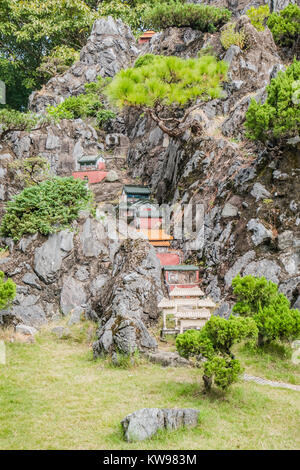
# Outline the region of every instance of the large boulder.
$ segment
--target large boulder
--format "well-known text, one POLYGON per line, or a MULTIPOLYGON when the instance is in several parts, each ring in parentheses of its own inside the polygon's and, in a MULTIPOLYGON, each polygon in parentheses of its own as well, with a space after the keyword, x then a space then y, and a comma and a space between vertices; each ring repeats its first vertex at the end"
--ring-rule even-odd
POLYGON ((134 413, 127 415, 121 423, 123 428, 125 439, 130 442, 141 441, 147 439, 156 434, 158 430, 174 430, 183 427, 191 428, 197 426, 200 411, 196 409, 168 409, 148 408, 144 408, 134 412, 134 413))
POLYGON ((95 356, 116 351, 126 354, 130 354, 137 350, 151 350, 156 349, 157 345, 156 341, 149 333, 145 325, 150 323, 158 318, 158 311, 157 304, 162 296, 161 267, 153 247, 147 242, 143 240, 133 240, 129 239, 122 244, 115 256, 113 276, 103 287, 98 315, 101 317, 100 324, 97 334, 98 338, 93 347, 95 356))
POLYGON ((73 248, 73 239, 74 233, 69 231, 64 230, 50 235, 43 245, 35 250, 34 261, 34 269, 37 275, 47 284, 54 282, 57 277, 57 274, 61 267, 63 260, 73 248))

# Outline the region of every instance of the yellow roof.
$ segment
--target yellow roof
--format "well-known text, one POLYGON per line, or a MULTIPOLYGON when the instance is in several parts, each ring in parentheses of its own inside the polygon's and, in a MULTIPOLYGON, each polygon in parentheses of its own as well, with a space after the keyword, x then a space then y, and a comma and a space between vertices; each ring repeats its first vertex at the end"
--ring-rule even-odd
POLYGON ((161 308, 171 308, 176 306, 175 302, 173 301, 175 300, 166 299, 168 298, 164 298, 158 303, 158 307, 161 308))
POLYGON ((162 247, 165 246, 169 247, 170 246, 170 242, 168 241, 150 241, 151 245, 154 246, 162 247))
POLYGON ((170 293, 170 297, 179 297, 198 296, 203 296, 204 294, 204 292, 198 287, 186 288, 188 287, 184 288, 175 287, 170 293))
POLYGON ((140 233, 141 232, 146 235, 149 240, 152 241, 161 241, 172 240, 173 238, 171 235, 167 234, 164 230, 160 229, 140 229, 140 233))
POLYGON ((176 318, 187 319, 198 319, 205 318, 203 319, 210 318, 211 316, 210 310, 202 308, 204 309, 192 311, 178 312, 174 315, 176 318))

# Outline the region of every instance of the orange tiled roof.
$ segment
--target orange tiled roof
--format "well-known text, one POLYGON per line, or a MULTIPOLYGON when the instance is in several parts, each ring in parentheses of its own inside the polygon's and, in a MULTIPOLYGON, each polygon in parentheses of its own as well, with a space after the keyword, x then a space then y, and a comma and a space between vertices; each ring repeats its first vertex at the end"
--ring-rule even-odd
POLYGON ((147 238, 151 241, 161 241, 172 240, 173 238, 174 237, 170 235, 165 232, 164 230, 160 229, 140 229, 140 230, 143 234, 147 236, 147 238))
POLYGON ((150 241, 150 243, 152 246, 156 246, 160 247, 164 246, 168 247, 170 246, 170 242, 168 241, 150 241))

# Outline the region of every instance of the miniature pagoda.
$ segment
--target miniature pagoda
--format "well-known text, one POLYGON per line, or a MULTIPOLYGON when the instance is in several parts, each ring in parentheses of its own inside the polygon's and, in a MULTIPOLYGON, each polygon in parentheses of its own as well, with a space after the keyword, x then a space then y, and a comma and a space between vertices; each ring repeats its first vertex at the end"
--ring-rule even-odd
POLYGON ((163 298, 157 306, 162 310, 163 318, 163 322, 162 335, 169 334, 177 334, 182 332, 187 329, 201 329, 209 319, 216 305, 210 298, 203 299, 204 293, 199 287, 186 288, 175 287, 170 293, 170 298, 163 298), (174 327, 167 327, 167 317, 172 316, 174 323, 174 327))

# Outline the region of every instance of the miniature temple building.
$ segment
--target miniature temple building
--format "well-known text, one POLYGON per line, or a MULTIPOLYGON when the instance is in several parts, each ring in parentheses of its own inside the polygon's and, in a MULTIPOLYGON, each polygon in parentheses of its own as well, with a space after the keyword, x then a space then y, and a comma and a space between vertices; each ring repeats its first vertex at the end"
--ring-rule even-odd
POLYGON ((78 159, 79 170, 83 171, 87 170, 91 170, 104 169, 105 167, 105 163, 104 159, 100 156, 96 155, 85 155, 78 159), (98 161, 101 167, 102 168, 99 168, 98 163, 98 161))
POLYGON ((162 216, 158 206, 149 202, 146 202, 141 204, 137 203, 136 202, 135 218, 134 223, 135 227, 141 229, 159 229, 162 224, 162 216))
POLYGON ((175 323, 177 326, 179 322, 179 333, 183 333, 187 329, 201 329, 210 318, 212 313, 207 309, 202 309, 198 311, 181 312, 175 314, 175 323))
POLYGON ((122 202, 132 203, 141 200, 145 201, 149 199, 151 194, 151 190, 148 186, 136 185, 124 185, 123 189, 122 196, 121 195, 122 202))
POLYGON ((138 40, 138 44, 143 44, 149 42, 154 34, 155 34, 155 31, 149 30, 148 30, 141 35, 138 40))
POLYGON ((164 266, 164 272, 165 280, 170 290, 174 289, 174 287, 193 287, 198 285, 200 281, 199 278, 199 270, 198 266, 192 265, 181 265, 168 265, 164 266))
POLYGON ((107 175, 107 171, 105 171, 105 162, 104 158, 100 155, 84 155, 78 159, 77 166, 77 170, 72 172, 72 176, 76 179, 79 178, 84 180, 88 180, 89 184, 93 184, 101 182, 107 175))
POLYGON ((167 334, 178 334, 189 328, 198 329, 202 328, 211 316, 213 310, 216 306, 214 302, 209 298, 203 299, 204 294, 199 287, 187 288, 181 288, 175 287, 170 294, 170 299, 164 298, 159 302, 158 307, 162 310, 163 318, 163 324, 162 335, 167 334), (168 318, 170 315, 173 319, 174 325, 173 327, 168 326, 168 318))

